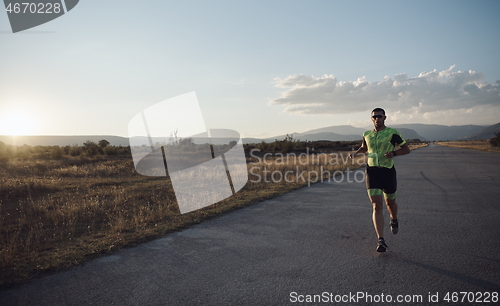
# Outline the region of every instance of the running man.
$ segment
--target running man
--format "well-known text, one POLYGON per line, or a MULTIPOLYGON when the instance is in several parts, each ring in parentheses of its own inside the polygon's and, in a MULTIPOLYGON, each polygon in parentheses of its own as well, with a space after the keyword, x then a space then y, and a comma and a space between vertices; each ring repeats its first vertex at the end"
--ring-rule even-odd
POLYGON ((384 197, 390 216, 390 227, 393 234, 397 234, 398 228, 396 194, 397 189, 396 170, 394 166, 394 157, 411 153, 410 149, 399 132, 395 129, 385 126, 385 122, 386 118, 384 109, 376 108, 371 112, 371 119, 374 125, 374 129, 367 131, 363 134, 363 139, 362 146, 355 152, 351 153, 351 158, 360 153, 368 153, 368 165, 366 169, 366 186, 369 197, 373 207, 373 211, 372 218, 375 230, 378 237, 378 241, 376 250, 379 252, 385 252, 388 248, 384 239, 384 227, 383 204, 384 197), (394 152, 396 146, 401 148, 394 152))

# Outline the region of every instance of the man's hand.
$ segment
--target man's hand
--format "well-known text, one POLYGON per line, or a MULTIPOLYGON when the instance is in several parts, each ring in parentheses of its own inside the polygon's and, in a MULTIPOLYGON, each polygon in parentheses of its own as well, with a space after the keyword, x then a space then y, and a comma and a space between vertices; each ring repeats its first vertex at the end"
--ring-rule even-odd
POLYGON ((389 158, 393 158, 394 156, 393 151, 389 151, 391 152, 387 152, 383 155, 389 158))
POLYGON ((357 151, 354 151, 349 153, 349 157, 352 159, 354 159, 354 157, 358 154, 363 154, 367 152, 368 151, 366 147, 365 146, 361 146, 357 151))

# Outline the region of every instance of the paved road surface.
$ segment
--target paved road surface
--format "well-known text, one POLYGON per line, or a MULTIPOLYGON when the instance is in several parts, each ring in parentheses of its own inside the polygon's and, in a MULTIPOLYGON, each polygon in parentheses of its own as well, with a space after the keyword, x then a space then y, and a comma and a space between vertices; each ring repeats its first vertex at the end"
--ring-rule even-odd
POLYGON ((44 278, 20 287, 0 292, 0 305, 276 305, 291 304, 299 295, 328 294, 350 300, 340 305, 357 305, 374 304, 360 294, 370 294, 374 300, 387 300, 389 294, 395 302, 399 294, 408 299, 423 297, 421 305, 428 305, 429 292, 435 297, 436 292, 441 305, 446 292, 500 292, 500 155, 463 149, 431 145, 395 159, 399 179, 400 233, 394 236, 386 229, 389 252, 382 254, 375 252, 376 237, 371 222, 371 209, 363 184, 344 182, 320 183, 247 208, 137 247, 124 250, 63 273, 44 278), (360 300, 352 299, 359 294, 360 300))

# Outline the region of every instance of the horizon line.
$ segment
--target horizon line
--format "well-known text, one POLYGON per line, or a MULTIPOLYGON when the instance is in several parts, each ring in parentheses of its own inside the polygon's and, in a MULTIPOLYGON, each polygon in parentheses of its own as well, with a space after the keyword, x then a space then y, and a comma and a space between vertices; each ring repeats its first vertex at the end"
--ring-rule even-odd
MULTIPOLYGON (((35 134, 25 135, 16 135, 0 134, 0 137, 61 137, 96 137, 105 136, 126 138, 135 137, 142 137, 140 136, 125 136, 110 134, 71 134, 65 135, 45 134, 33 135, 35 134)), ((469 125, 484 126, 486 127, 495 125, 500 123, 499 121, 498 123, 488 124, 471 124, 451 125, 432 123, 433 124, 425 123, 408 123, 390 124, 386 126, 407 125, 415 124, 430 125, 436 125, 452 127, 455 126, 465 126, 469 125)), ((331 127, 350 126, 356 128, 367 128, 365 127, 361 127, 348 124, 338 125, 326 126, 317 128, 313 128, 305 131, 304 132, 331 127)), ((275 137, 275 136, 244 136, 243 138, 266 138, 275 137)), ((299 134, 303 132, 291 132, 290 134, 299 134)), ((241 135, 245 133, 240 133, 241 135)), ((278 136, 282 135, 277 135, 278 136)))

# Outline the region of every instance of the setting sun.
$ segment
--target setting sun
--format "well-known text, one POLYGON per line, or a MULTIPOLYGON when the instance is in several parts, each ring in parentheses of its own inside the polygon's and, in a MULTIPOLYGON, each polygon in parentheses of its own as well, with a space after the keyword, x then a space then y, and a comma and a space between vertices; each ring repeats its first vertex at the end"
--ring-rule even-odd
POLYGON ((34 135, 35 129, 34 118, 28 114, 20 111, 10 111, 0 115, 0 135, 10 135, 14 136, 27 135, 34 135))

